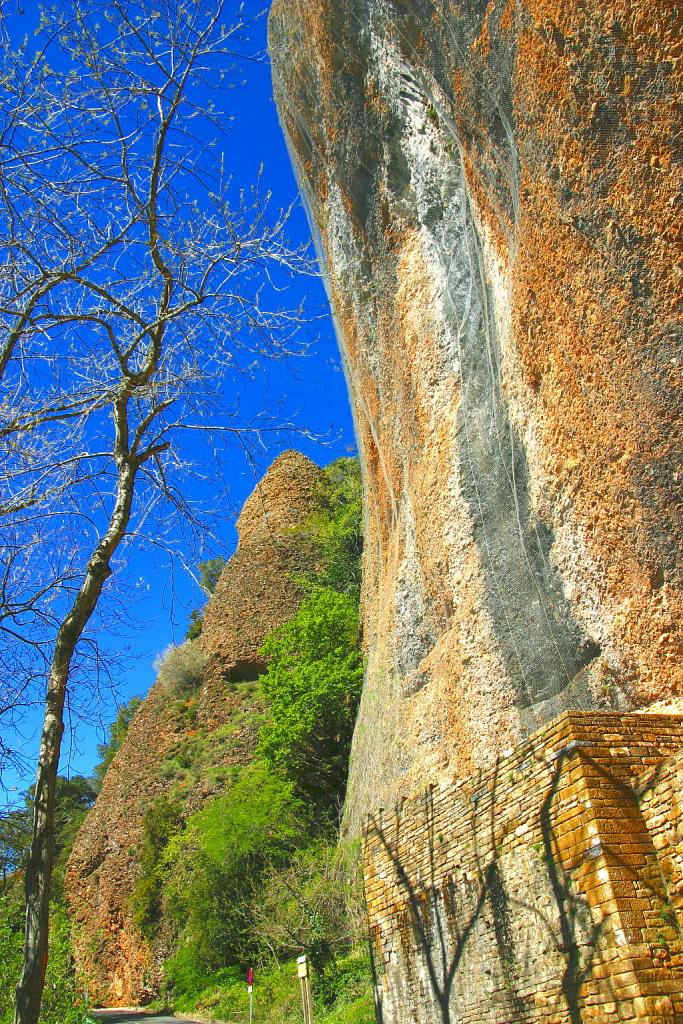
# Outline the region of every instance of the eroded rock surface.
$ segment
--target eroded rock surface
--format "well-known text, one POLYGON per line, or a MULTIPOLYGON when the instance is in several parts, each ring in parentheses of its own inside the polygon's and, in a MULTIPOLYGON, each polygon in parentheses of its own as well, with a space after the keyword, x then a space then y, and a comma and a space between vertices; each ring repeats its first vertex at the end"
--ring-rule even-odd
POLYGON ((291 617, 297 609, 301 593, 296 581, 312 569, 319 555, 306 532, 297 529, 314 510, 316 489, 320 482, 321 470, 303 454, 289 451, 280 456, 246 502, 237 523, 239 542, 237 550, 225 568, 204 615, 201 643, 207 662, 202 698, 198 710, 198 720, 209 727, 224 720, 225 680, 237 681, 257 678, 267 667, 258 652, 268 631, 291 617))
POLYGON ((186 702, 177 700, 159 679, 135 715, 125 741, 107 773, 101 793, 79 832, 68 867, 67 886, 77 961, 95 1004, 114 1006, 136 1005, 160 982, 160 966, 169 950, 163 933, 151 945, 134 924, 130 901, 139 870, 140 844, 146 812, 159 796, 173 792, 189 814, 222 788, 216 777, 216 768, 248 763, 253 755, 258 734, 253 692, 239 684, 255 679, 266 666, 257 653, 268 631, 293 616, 302 595, 294 579, 314 567, 316 552, 304 532, 296 530, 315 508, 315 496, 321 470, 304 456, 291 450, 278 457, 245 506, 238 522, 239 546, 224 570, 206 610, 200 643, 207 660, 200 690, 186 702), (193 776, 178 772, 173 756, 182 749, 188 758, 193 756, 192 740, 200 738, 209 755, 206 764, 195 762, 193 776), (234 721, 241 723, 226 736, 222 728, 234 721))
POLYGON ((469 775, 565 708, 640 709, 661 700, 675 703, 681 687, 681 593, 680 348, 674 311, 680 288, 673 250, 678 213, 680 12, 664 0, 567 3, 562 0, 445 0, 275 0, 269 19, 276 99, 319 239, 352 397, 368 495, 364 606, 368 675, 356 732, 347 820, 356 829, 367 811, 438 778, 469 775))

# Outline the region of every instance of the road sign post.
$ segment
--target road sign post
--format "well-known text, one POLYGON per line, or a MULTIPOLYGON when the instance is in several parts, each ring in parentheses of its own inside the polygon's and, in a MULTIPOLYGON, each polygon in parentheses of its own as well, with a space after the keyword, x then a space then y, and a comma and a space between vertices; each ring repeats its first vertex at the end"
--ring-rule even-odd
POLYGON ((247 987, 249 998, 249 1024, 252 1024, 253 1018, 253 982, 254 972, 252 967, 249 967, 247 973, 247 987))
POLYGON ((314 1024, 313 1019, 312 999, 307 960, 306 955, 297 958, 298 974, 301 985, 304 1024, 314 1024))

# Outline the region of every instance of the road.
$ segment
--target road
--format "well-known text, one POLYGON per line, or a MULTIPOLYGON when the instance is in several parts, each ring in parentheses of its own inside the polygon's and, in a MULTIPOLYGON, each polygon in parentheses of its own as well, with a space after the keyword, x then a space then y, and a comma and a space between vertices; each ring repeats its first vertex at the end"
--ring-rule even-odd
POLYGON ((167 1015, 125 1010, 97 1010, 92 1015, 96 1021, 102 1024, 197 1024, 186 1018, 171 1017, 167 1015))

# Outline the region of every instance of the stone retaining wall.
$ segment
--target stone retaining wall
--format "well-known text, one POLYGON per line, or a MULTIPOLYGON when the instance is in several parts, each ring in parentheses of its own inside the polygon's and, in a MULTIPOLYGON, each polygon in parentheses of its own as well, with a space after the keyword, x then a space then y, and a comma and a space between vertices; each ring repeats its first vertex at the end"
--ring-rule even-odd
POLYGON ((643 776, 639 784, 642 794, 640 800, 643 815, 655 849, 672 910, 680 919, 683 914, 683 750, 679 750, 675 755, 643 776))
POLYGON ((365 836, 366 892, 383 1024, 522 1024, 566 1024, 644 1021, 661 1024, 683 1021, 683 946, 681 942, 683 871, 680 783, 683 764, 683 720, 683 716, 566 712, 477 777, 448 783, 369 818, 365 836))

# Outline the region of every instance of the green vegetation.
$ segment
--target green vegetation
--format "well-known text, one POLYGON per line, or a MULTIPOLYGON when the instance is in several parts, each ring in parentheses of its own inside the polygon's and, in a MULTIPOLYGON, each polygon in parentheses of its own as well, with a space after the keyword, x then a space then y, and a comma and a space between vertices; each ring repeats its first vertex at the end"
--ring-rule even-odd
MULTIPOLYGON (((332 1005, 328 1005, 318 997, 315 998, 315 1024, 375 1024, 375 1014, 367 956, 359 950, 353 950, 337 960, 337 986, 332 1005)), ((272 960, 256 968, 254 990, 254 1018, 263 1024, 301 1024, 302 1015, 300 991, 295 959, 279 962, 272 960)), ((224 969, 209 980, 201 993, 178 997, 173 1003, 179 1013, 199 1013, 203 1016, 222 1021, 246 1019, 247 1000, 244 969, 239 966, 224 969)))
POLYGON ((358 460, 354 458, 340 458, 324 468, 318 495, 319 511, 310 519, 305 528, 312 532, 322 550, 322 563, 313 581, 316 586, 327 587, 340 593, 352 594, 357 602, 359 598, 361 582, 361 561, 363 546, 363 497, 362 482, 358 460))
POLYGON ((79 829, 96 798, 97 790, 92 779, 75 776, 70 779, 58 777, 57 782, 54 835, 54 864, 51 888, 51 898, 55 908, 64 904, 64 880, 68 859, 79 829))
POLYGON ((0 885, 2 894, 6 892, 8 885, 12 884, 12 877, 15 871, 24 864, 31 840, 31 817, 29 807, 22 807, 9 812, 0 818, 0 885))
POLYGON ((164 915, 178 937, 178 952, 167 965, 168 980, 179 986, 190 984, 190 970, 195 973, 191 986, 209 977, 227 963, 235 963, 255 953, 255 943, 250 931, 250 907, 258 881, 266 866, 286 864, 291 853, 307 839, 307 821, 303 808, 293 795, 291 786, 268 772, 262 765, 254 764, 242 770, 238 779, 226 794, 215 799, 188 819, 183 831, 176 831, 165 841, 162 855, 155 867, 155 878, 163 877, 164 915))
POLYGON ((261 650, 269 659, 269 668, 262 680, 263 691, 270 708, 270 721, 261 731, 259 750, 265 761, 276 771, 293 782, 299 795, 311 801, 320 818, 338 814, 343 801, 351 740, 362 685, 363 665, 358 646, 358 604, 352 594, 336 592, 328 588, 316 588, 301 604, 294 618, 271 633, 261 650))
MULTIPOLYGON (((62 901, 63 881, 67 860, 77 832, 96 797, 96 787, 92 780, 81 776, 75 776, 70 779, 58 775, 56 787, 56 801, 53 840, 53 861, 54 865, 51 896, 53 900, 62 901)), ((35 789, 31 786, 26 793, 24 806, 11 811, 0 818, 0 895, 16 885, 17 879, 14 873, 24 866, 32 836, 32 809, 35 789)))
MULTIPOLYGON (((58 902, 51 912, 49 959, 40 1020, 41 1024, 87 1024, 88 1017, 76 988, 69 924, 64 905, 58 902)), ((0 896, 0 1024, 12 1024, 14 1017, 14 991, 21 971, 23 944, 23 899, 16 893, 0 896)))
POLYGON ((317 987, 322 999, 331 1002, 336 994, 337 955, 344 955, 362 933, 365 913, 359 851, 339 847, 320 839, 297 851, 285 866, 265 872, 259 889, 258 900, 251 909, 253 931, 259 936, 261 945, 282 961, 305 952, 317 975, 317 987))
POLYGON ((205 658, 195 641, 186 641, 178 647, 171 646, 165 650, 157 665, 157 678, 170 696, 178 698, 186 698, 193 694, 201 684, 205 658))
POLYGON ((218 557, 199 563, 198 567, 200 575, 200 586, 207 596, 212 595, 215 591, 217 585, 223 570, 226 564, 226 559, 222 557, 218 557))
POLYGON ((128 702, 120 705, 116 719, 109 725, 107 740, 103 743, 98 745, 97 749, 100 760, 93 772, 95 782, 99 791, 111 763, 124 742, 134 715, 142 703, 142 697, 134 696, 128 702))
POLYGON ((133 919, 140 929, 150 940, 155 936, 161 917, 163 884, 164 880, 163 863, 164 854, 170 841, 180 826, 180 807, 164 793, 153 802, 146 815, 139 859, 140 870, 132 900, 133 919))
MULTIPOLYGON (((88 1019, 76 988, 69 924, 63 898, 63 882, 66 865, 76 834, 96 795, 92 780, 78 776, 69 779, 59 776, 57 782, 54 840, 55 865, 51 888, 51 919, 48 969, 40 1019, 41 1024, 84 1024, 88 1019)), ((33 795, 32 789, 27 792, 25 807, 11 811, 0 820, 0 855, 2 859, 2 879, 0 883, 0 1024, 12 1024, 14 1017, 14 991, 21 972, 24 924, 24 907, 22 869, 31 839, 32 827, 31 807, 33 795)))
MULTIPOLYGON (((241 699, 228 724, 212 730, 197 721, 196 702, 205 662, 195 639, 201 634, 202 610, 194 611, 186 642, 165 652, 157 671, 178 721, 179 734, 158 768, 167 785, 148 810, 137 855, 139 875, 130 903, 136 926, 166 955, 164 1003, 177 1010, 231 1021, 245 1011, 245 966, 256 966, 255 1007, 257 1019, 274 1024, 300 1022, 301 1010, 295 958, 304 951, 312 964, 316 1018, 322 1024, 371 1024, 374 1018, 370 973, 363 935, 364 910, 357 851, 339 853, 336 834, 345 791, 351 738, 362 684, 363 664, 359 646, 359 604, 362 544, 362 488, 357 460, 341 458, 323 470, 315 514, 298 530, 319 556, 316 570, 298 581, 305 595, 294 617, 267 637, 261 650, 270 667, 258 681, 233 682, 230 689, 241 699), (257 759, 245 767, 242 752, 257 743, 257 759)), ((136 699, 121 709, 101 750, 100 781, 121 745, 137 706, 136 699)), ((203 590, 212 594, 225 563, 220 558, 200 565, 203 590)))
POLYGON ((247 963, 259 965, 259 999, 263 996, 262 1020, 281 1023, 300 1020, 299 992, 292 958, 306 951, 314 968, 314 992, 320 1021, 366 1024, 373 1020, 369 966, 363 951, 363 905, 357 858, 344 862, 333 840, 314 839, 310 813, 296 794, 294 785, 258 762, 240 769, 230 788, 180 823, 177 806, 164 798, 157 799, 148 818, 141 860, 142 872, 134 897, 133 911, 140 926, 153 939, 163 921, 165 942, 173 933, 175 952, 165 963, 167 986, 162 1002, 180 1012, 197 1011, 228 1020, 244 1005, 244 974, 247 963))
POLYGON ((242 750, 245 734, 257 734, 265 719, 265 713, 261 700, 261 690, 257 681, 231 683, 231 690, 242 698, 241 709, 233 712, 229 722, 216 729, 209 730, 196 722, 196 700, 193 696, 172 706, 172 711, 182 720, 187 729, 168 749, 165 757, 159 767, 159 773, 163 779, 172 782, 173 796, 181 803, 200 784, 206 795, 224 789, 230 782, 235 780, 238 767, 230 762, 242 750))
MULTIPOLYGON (((217 557, 198 564, 198 568, 200 576, 200 586, 208 597, 214 593, 221 574, 226 564, 226 560, 222 557, 217 557)), ((203 620, 203 609, 193 609, 190 614, 190 619, 186 633, 186 639, 191 641, 198 639, 202 632, 203 620)))
POLYGON ((21 972, 23 941, 23 925, 22 902, 15 894, 10 895, 6 893, 0 899, 0 1024, 12 1024, 13 1019, 14 991, 21 972))

